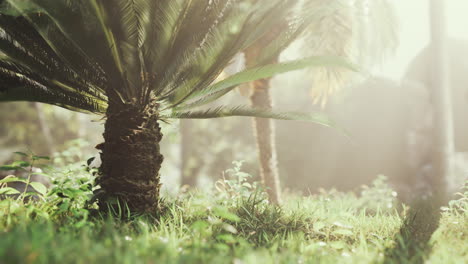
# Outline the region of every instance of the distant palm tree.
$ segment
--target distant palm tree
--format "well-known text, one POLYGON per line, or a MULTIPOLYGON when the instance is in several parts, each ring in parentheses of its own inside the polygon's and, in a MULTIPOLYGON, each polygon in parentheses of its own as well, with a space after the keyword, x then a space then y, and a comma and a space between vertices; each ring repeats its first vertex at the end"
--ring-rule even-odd
POLYGON ((448 182, 453 173, 452 168, 452 161, 454 154, 454 134, 452 92, 453 89, 450 86, 449 75, 447 35, 445 9, 446 11, 446 1, 440 0, 430 0, 430 21, 431 39, 430 48, 432 56, 431 67, 429 71, 430 75, 429 78, 431 94, 431 99, 433 107, 433 129, 432 160, 433 172, 429 180, 429 184, 434 194, 435 201, 441 205, 448 201, 449 195, 448 182))
MULTIPOLYGON (((256 116, 268 118, 311 120, 326 123, 309 115, 293 113, 280 113, 243 107, 217 107, 199 110, 193 108, 213 102, 242 83, 284 72, 332 61, 346 67, 353 67, 338 58, 321 58, 313 57, 276 65, 262 62, 251 68, 218 82, 213 82, 236 54, 251 45, 271 28, 276 26, 278 19, 291 17, 290 29, 298 31, 309 21, 306 17, 299 19, 292 15, 297 0, 105 0, 29 0, 8 0, 2 7, 0 14, 0 101, 30 101, 47 103, 78 111, 105 115, 104 143, 97 146, 101 151, 102 163, 97 181, 101 189, 96 193, 101 205, 113 204, 117 200, 125 203, 132 212, 154 212, 159 206, 160 177, 159 172, 163 159, 159 145, 162 135, 159 122, 174 118, 212 118, 232 116, 256 116)), ((281 45, 265 50, 262 55, 268 57, 284 47, 280 34, 276 43, 281 45)))
MULTIPOLYGON (((389 50, 395 47, 396 41, 395 27, 392 9, 387 0, 357 0, 353 2, 346 0, 303 0, 300 12, 314 12, 307 16, 310 20, 305 24, 306 28, 298 31, 291 31, 284 38, 289 40, 281 42, 286 45, 299 38, 303 38, 304 42, 302 52, 306 54, 339 56, 357 61, 364 66, 374 62, 381 58, 389 50)), ((260 166, 260 175, 267 189, 270 201, 278 204, 281 200, 280 182, 277 165, 277 159, 275 141, 275 128, 273 120, 255 117, 253 122, 254 132, 257 143, 260 166)), ((350 80, 349 71, 342 67, 336 67, 324 64, 323 67, 315 67, 313 72, 314 80, 312 95, 315 102, 321 102, 325 104, 328 96, 334 92, 350 80)), ((285 20, 279 22, 277 27, 266 34, 258 41, 244 52, 247 67, 255 67, 259 62, 278 63, 281 49, 277 53, 266 56, 262 53, 266 47, 274 47, 278 35, 289 28, 289 21, 285 20)), ((268 110, 272 109, 272 99, 270 93, 270 78, 265 78, 250 83, 250 91, 246 92, 244 87, 242 93, 249 96, 252 107, 268 110)))

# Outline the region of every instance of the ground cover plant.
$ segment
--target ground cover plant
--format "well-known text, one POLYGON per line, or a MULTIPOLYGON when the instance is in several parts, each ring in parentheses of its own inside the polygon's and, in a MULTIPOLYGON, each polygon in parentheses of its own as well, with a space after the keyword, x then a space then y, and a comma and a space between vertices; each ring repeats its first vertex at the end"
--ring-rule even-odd
MULTIPOLYGON (((53 180, 53 185, 47 192, 38 187, 37 199, 9 198, 0 201, 0 263, 260 263, 419 263, 424 260, 433 263, 465 263, 468 257, 467 231, 468 202, 467 189, 459 193, 457 198, 437 212, 441 215, 440 226, 429 240, 430 249, 413 244, 402 235, 401 231, 409 221, 408 208, 397 201, 396 193, 392 190, 383 176, 376 179, 373 184, 352 192, 345 193, 330 189, 308 197, 287 192, 285 204, 280 207, 269 203, 266 194, 259 184, 251 181, 251 176, 242 171, 242 162, 234 162, 232 168, 226 171, 223 178, 204 191, 195 191, 177 194, 162 201, 163 209, 159 216, 124 216, 118 210, 104 216, 92 202, 93 170, 84 161, 63 167, 45 166, 43 174, 53 180)), ((60 163, 68 156, 58 155, 53 158, 60 163)), ((23 166, 27 171, 28 162, 16 162, 15 166, 23 166)), ((0 191, 4 194, 7 190, 4 186, 0 191)), ((30 156, 37 161, 40 157, 30 156)))

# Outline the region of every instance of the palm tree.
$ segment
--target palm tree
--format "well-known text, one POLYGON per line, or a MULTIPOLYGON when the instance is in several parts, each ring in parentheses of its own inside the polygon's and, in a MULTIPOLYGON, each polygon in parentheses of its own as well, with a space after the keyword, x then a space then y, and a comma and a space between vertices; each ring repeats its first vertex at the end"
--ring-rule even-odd
MULTIPOLYGON (((395 46, 395 37, 393 13, 389 4, 386 0, 357 0, 352 4, 347 0, 304 0, 301 7, 303 12, 313 10, 313 14, 309 15, 310 22, 306 24, 307 28, 298 32, 303 35, 291 34, 285 43, 289 43, 299 37, 305 38, 303 52, 318 55, 334 55, 359 61, 366 66, 370 57, 372 63, 395 46)), ((276 203, 281 202, 280 180, 277 165, 277 158, 275 142, 275 127, 273 121, 269 119, 254 117, 253 123, 254 133, 257 143, 261 178, 265 185, 271 202, 276 203)), ((313 72, 314 80, 312 95, 315 101, 325 104, 328 96, 350 79, 349 73, 344 67, 335 67, 316 67, 313 72)), ((277 27, 266 34, 257 42, 244 51, 246 64, 247 67, 255 67, 259 62, 277 63, 282 49, 266 58, 261 56, 261 51, 271 43, 283 31, 289 28, 287 19, 279 22, 277 27)), ((272 101, 270 89, 270 77, 250 82, 250 91, 246 93, 249 97, 252 107, 260 109, 272 110, 272 101)))
MULTIPOLYGON (((310 120, 325 123, 327 122, 314 116, 295 113, 279 113, 239 106, 233 107, 219 106, 200 110, 195 108, 215 101, 242 83, 284 72, 333 61, 349 67, 353 66, 334 58, 321 58, 313 57, 281 64, 259 63, 254 67, 217 82, 213 82, 222 70, 238 52, 245 49, 276 24, 277 18, 290 17, 296 0, 205 0, 201 1, 185 0, 118 0, 112 1, 90 0, 59 1, 51 0, 8 0, 0 13, 0 101, 31 101, 51 104, 78 111, 105 115, 104 142, 96 147, 101 151, 102 164, 96 181, 100 188, 96 194, 101 207, 123 201, 132 212, 146 213, 155 212, 159 206, 160 177, 159 172, 163 158, 159 146, 162 136, 159 122, 174 118, 214 118, 232 116, 256 116, 268 118, 310 120)), ((275 47, 262 52, 267 57, 281 49, 283 40, 278 36, 275 47)), ((299 31, 308 19, 294 19, 290 25, 291 30, 299 31)))
POLYGON ((432 161, 434 172, 429 180, 430 185, 434 194, 434 200, 441 205, 448 201, 449 196, 448 187, 448 180, 452 175, 451 160, 454 154, 454 131, 451 89, 449 79, 448 54, 447 45, 446 18, 444 13, 446 9, 446 3, 442 0, 437 1, 431 0, 430 5, 431 41, 432 61, 430 70, 431 76, 431 83, 430 87, 432 95, 433 110, 434 116, 434 132, 432 156, 432 161))

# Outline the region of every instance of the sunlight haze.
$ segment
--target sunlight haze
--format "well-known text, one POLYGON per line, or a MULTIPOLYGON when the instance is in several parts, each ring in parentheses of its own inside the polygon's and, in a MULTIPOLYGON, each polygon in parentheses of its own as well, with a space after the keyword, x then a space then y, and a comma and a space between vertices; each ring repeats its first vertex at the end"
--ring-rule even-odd
MULTIPOLYGON (((377 67, 373 74, 390 78, 398 81, 404 73, 409 62, 414 58, 417 53, 429 43, 429 0, 410 0, 406 1, 398 0, 394 0, 393 2, 398 17, 399 37, 399 46, 394 57, 390 58, 380 67, 377 67)), ((468 1, 464 0, 448 0, 446 3, 447 30, 449 37, 468 40, 468 1)))

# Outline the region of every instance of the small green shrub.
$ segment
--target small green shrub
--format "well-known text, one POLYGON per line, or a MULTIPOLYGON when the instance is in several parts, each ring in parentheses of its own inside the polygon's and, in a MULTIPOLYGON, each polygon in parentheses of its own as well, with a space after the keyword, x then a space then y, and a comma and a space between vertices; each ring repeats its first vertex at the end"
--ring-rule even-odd
MULTIPOLYGON (((259 263, 383 263, 398 263, 384 257, 385 249, 394 247, 403 218, 387 204, 395 199, 384 178, 379 178, 359 195, 334 191, 323 191, 319 194, 306 197, 288 194, 282 206, 270 205, 260 184, 253 182, 250 175, 242 171, 241 162, 235 162, 233 168, 226 171, 224 178, 206 190, 198 190, 166 198, 163 211, 158 218, 136 216, 121 222, 120 218, 97 214, 91 199, 95 190, 92 186, 94 169, 81 162, 76 162, 67 166, 46 166, 43 173, 53 180, 53 187, 37 200, 7 199, 0 201, 0 236, 0 263, 259 263)), ((434 250, 423 257, 434 263, 455 263, 452 259, 459 261, 466 257, 466 210, 467 202, 465 192, 461 199, 451 203, 444 212, 440 227, 433 237, 434 250)))

